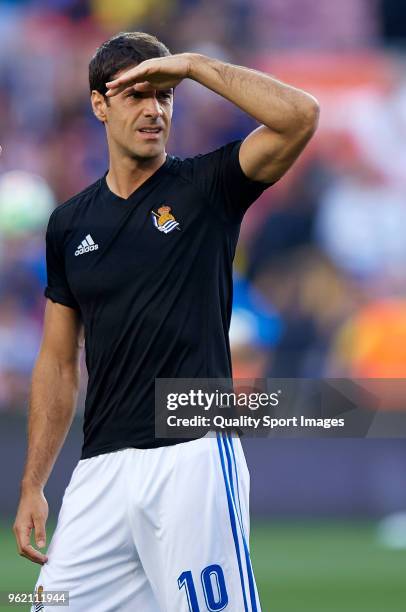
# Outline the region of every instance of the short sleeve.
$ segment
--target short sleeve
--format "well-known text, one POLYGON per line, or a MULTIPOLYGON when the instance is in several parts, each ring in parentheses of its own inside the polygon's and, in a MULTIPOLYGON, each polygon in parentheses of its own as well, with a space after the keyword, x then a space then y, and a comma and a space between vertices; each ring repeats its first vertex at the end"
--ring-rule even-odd
POLYGON ((66 277, 63 253, 61 248, 62 244, 62 236, 58 234, 56 226, 55 211, 51 215, 49 221, 46 234, 46 255, 47 277, 47 285, 44 292, 45 296, 53 301, 72 308, 79 309, 78 305, 70 290, 66 277))
POLYGON ((271 183, 263 183, 251 180, 244 174, 239 161, 239 153, 242 140, 238 140, 230 143, 210 153, 192 158, 192 179, 200 191, 206 195, 209 201, 222 217, 231 222, 239 223, 250 205, 262 194, 264 190, 271 186, 271 183))

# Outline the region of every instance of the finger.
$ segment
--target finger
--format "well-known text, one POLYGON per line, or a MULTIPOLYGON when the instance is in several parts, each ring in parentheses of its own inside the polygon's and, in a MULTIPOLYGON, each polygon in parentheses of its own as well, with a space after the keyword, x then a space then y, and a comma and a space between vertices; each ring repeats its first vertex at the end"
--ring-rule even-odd
POLYGON ((161 89, 167 89, 167 87, 162 87, 158 88, 149 81, 141 81, 143 82, 138 82, 129 86, 123 85, 114 89, 110 89, 110 90, 106 92, 106 96, 112 97, 120 93, 126 94, 132 91, 136 91, 142 93, 150 92, 161 89))
POLYGON ((44 564, 48 559, 48 557, 35 549, 33 547, 30 543, 30 537, 32 526, 28 525, 22 528, 18 526, 14 526, 13 530, 15 534, 17 545, 17 547, 19 554, 36 563, 44 564))
POLYGON ((124 86, 120 86, 122 87, 117 87, 110 89, 108 89, 105 95, 107 96, 105 97, 113 97, 125 90, 128 87, 124 86))
POLYGON ((122 91, 123 95, 130 94, 134 92, 135 91, 142 93, 143 93, 149 90, 154 91, 155 91, 151 84, 147 82, 141 82, 143 83, 138 83, 125 88, 122 91))
POLYGON ((110 82, 106 82, 107 92, 108 93, 115 90, 121 90, 127 87, 143 80, 137 73, 129 74, 126 77, 127 73, 124 75, 110 82))
POLYGON ((119 77, 109 82, 106 82, 106 86, 109 91, 116 89, 121 89, 133 84, 141 82, 145 80, 145 76, 148 71, 148 67, 141 68, 138 66, 127 71, 119 77))
POLYGON ((136 91, 143 92, 155 91, 155 89, 151 84, 151 83, 147 81, 142 81, 144 82, 135 83, 137 84, 133 85, 132 89, 136 91))
POLYGON ((43 548, 46 544, 46 537, 45 520, 41 517, 34 517, 33 520, 34 520, 35 540, 36 544, 39 548, 43 548))
POLYGON ((145 93, 155 91, 164 91, 167 89, 173 89, 179 84, 182 79, 174 80, 172 79, 166 83, 162 83, 158 85, 155 83, 151 83, 151 81, 142 81, 138 83, 132 83, 129 87, 124 84, 114 89, 110 89, 106 92, 106 96, 110 98, 120 93, 126 94, 132 91, 138 91, 141 93, 145 93))
POLYGON ((33 562, 42 565, 48 561, 48 557, 35 549, 32 545, 26 546, 19 552, 20 556, 24 557, 33 562))
POLYGON ((20 554, 22 549, 29 545, 30 541, 31 531, 33 527, 33 523, 25 523, 22 527, 21 524, 15 524, 13 529, 16 539, 17 547, 20 554))

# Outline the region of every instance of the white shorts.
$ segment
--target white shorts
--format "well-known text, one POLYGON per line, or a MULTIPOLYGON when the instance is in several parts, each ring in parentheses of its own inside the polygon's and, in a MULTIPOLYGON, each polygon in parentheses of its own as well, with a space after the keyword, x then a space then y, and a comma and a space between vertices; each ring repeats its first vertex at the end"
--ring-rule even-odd
MULTIPOLYGON (((210 432, 205 438, 175 445, 146 450, 129 448, 78 461, 64 495, 56 529, 48 550, 48 561, 41 569, 36 589, 41 585, 44 591, 69 591, 69 612, 218 612, 260 612, 260 605, 249 553, 249 474, 239 438, 210 432)), ((58 608, 44 604, 31 607, 33 612, 58 608)))

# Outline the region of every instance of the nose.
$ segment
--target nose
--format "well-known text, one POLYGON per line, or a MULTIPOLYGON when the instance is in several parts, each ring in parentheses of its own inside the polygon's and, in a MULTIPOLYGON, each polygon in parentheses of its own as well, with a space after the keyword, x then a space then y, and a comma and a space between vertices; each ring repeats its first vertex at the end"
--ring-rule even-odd
POLYGON ((155 95, 145 98, 143 111, 144 117, 153 118, 155 119, 162 115, 162 110, 160 106, 159 102, 155 95))

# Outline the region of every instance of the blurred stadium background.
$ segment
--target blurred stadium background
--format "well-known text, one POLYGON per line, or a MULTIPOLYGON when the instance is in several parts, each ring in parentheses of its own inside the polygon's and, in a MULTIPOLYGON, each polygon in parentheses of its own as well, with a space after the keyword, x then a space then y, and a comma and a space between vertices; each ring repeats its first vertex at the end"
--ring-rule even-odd
MULTIPOLYGON (((406 3, 390 0, 150 0, 0 0, 0 141, 4 151, 0 161, 0 452, 2 475, 0 491, 0 590, 30 590, 39 569, 17 556, 11 532, 25 450, 25 423, 30 374, 40 341, 45 285, 44 232, 51 209, 95 180, 107 169, 103 129, 90 113, 87 79, 87 62, 100 42, 119 30, 143 30, 156 34, 175 52, 191 50, 263 70, 315 94, 321 102, 320 129, 310 146, 286 177, 262 196, 245 217, 235 265, 235 295, 232 331, 234 369, 237 377, 406 377, 406 3)), ((405 440, 277 440, 245 440, 246 455, 251 469, 252 547, 264 612, 401 612, 406 609, 406 447, 405 440)), ((192 82, 184 82, 176 92, 174 121, 169 153, 184 156, 204 152, 248 133, 255 123, 218 97, 192 82)), ((85 375, 78 416, 47 488, 52 528, 69 475, 79 456, 85 375)))

